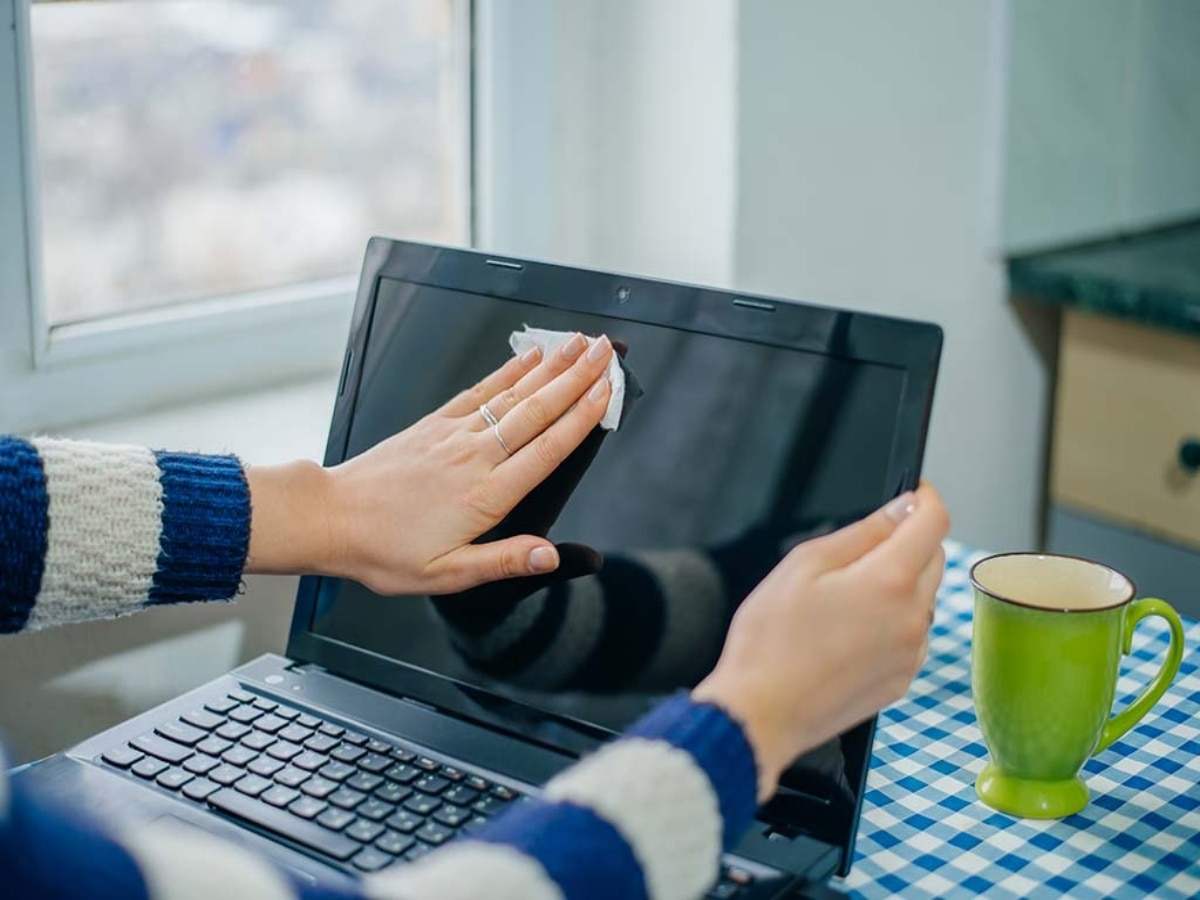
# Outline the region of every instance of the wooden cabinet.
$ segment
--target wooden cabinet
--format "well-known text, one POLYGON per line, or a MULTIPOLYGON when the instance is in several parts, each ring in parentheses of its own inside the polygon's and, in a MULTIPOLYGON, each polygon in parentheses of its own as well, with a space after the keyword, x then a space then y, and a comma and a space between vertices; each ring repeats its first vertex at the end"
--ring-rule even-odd
POLYGON ((1200 441, 1200 338, 1067 309, 1064 314, 1060 352, 1050 478, 1052 501, 1193 548, 1200 548, 1200 470, 1189 465, 1200 448, 1187 448, 1188 441, 1200 441))

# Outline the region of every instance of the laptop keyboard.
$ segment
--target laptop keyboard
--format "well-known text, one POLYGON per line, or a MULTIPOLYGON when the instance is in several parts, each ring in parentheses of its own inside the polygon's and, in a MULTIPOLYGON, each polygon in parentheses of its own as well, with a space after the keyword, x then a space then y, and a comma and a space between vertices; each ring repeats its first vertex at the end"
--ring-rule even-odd
MULTIPOLYGON (((400 861, 413 861, 460 835, 470 833, 513 804, 527 801, 529 796, 463 768, 436 760, 401 742, 380 740, 267 698, 235 690, 102 753, 96 760, 108 767, 126 771, 165 790, 294 843, 334 864, 361 872, 375 872, 400 861)), ((705 896, 722 900, 739 897, 754 879, 743 870, 725 865, 720 882, 705 896)))

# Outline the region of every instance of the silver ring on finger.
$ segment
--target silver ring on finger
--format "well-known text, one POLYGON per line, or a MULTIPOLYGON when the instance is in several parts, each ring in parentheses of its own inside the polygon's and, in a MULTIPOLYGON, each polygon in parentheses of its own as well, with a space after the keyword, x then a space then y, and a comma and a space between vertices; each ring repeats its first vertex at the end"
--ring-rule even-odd
POLYGON ((499 423, 495 422, 491 427, 491 431, 500 446, 508 457, 512 456, 513 452, 509 447, 500 432, 499 427, 499 423))
POLYGON ((481 404, 478 411, 488 425, 494 428, 499 425, 499 421, 491 411, 486 402, 481 404))

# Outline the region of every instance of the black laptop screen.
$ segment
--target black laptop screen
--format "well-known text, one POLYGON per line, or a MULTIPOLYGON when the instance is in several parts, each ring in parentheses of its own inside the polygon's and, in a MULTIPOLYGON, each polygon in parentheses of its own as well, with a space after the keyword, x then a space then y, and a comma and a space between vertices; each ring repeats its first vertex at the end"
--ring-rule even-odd
MULTIPOLYGON (((618 731, 665 693, 696 683, 716 661, 730 617, 748 591, 796 542, 864 515, 897 491, 888 474, 905 378, 904 370, 759 343, 383 279, 379 283, 345 454, 350 458, 418 420, 509 358, 508 335, 524 326, 607 335, 628 347, 626 363, 645 393, 629 405, 619 430, 609 433, 548 534, 553 541, 590 544, 606 557, 600 573, 535 591, 449 598, 383 598, 354 583, 322 579, 311 629, 316 634, 601 727, 618 731)), ((786 778, 793 802, 821 806, 835 840, 853 816, 866 753, 837 740, 802 760, 786 778)))

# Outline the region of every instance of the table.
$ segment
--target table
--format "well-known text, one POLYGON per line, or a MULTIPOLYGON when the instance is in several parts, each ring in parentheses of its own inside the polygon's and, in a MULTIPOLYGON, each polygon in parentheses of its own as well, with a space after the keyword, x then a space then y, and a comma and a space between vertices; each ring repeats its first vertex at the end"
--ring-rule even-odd
MULTIPOLYGON (((1186 643, 1181 671, 1163 700, 1126 736, 1086 764, 1085 775, 1093 800, 1082 813, 1059 821, 1018 820, 991 810, 976 799, 973 784, 987 757, 971 702, 969 670, 972 599, 968 576, 970 565, 983 555, 948 542, 946 575, 939 597, 927 663, 904 700, 881 713, 853 869, 844 886, 852 895, 868 898, 1046 898, 1194 898, 1200 895, 1200 623, 1185 619, 1186 643)), ((1140 625, 1118 683, 1118 706, 1125 704, 1157 670, 1167 643, 1167 629, 1156 619, 1140 625)))

